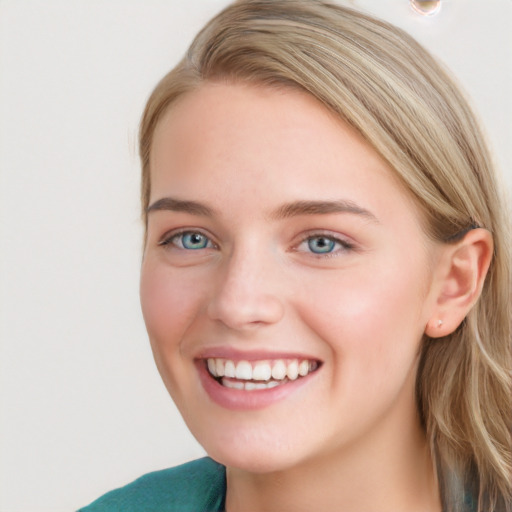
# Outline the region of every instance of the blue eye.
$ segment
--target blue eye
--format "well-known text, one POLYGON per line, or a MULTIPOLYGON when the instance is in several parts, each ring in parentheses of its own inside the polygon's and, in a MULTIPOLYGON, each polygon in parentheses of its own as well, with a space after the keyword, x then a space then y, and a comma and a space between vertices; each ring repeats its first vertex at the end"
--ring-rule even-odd
POLYGON ((182 244, 185 249, 189 249, 194 250, 207 248, 209 241, 207 237, 200 233, 190 232, 192 233, 185 233, 181 235, 182 244))
POLYGON ((167 245, 171 244, 181 249, 190 250, 199 250, 207 248, 213 247, 211 240, 205 235, 200 232, 194 231, 186 231, 188 232, 183 232, 172 235, 171 237, 161 243, 161 245, 167 245))
POLYGON ((307 244, 309 249, 312 253, 319 254, 326 254, 331 253, 335 249, 337 245, 336 241, 328 237, 324 236, 315 236, 307 239, 307 244))

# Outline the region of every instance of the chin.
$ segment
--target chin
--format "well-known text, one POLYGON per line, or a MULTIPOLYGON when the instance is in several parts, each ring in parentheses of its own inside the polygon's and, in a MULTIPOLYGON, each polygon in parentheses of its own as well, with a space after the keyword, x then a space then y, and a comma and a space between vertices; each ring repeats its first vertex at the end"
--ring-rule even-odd
POLYGON ((221 450, 207 454, 213 459, 227 467, 254 474, 266 474, 284 471, 296 465, 297 461, 286 460, 276 454, 272 455, 265 453, 259 453, 256 455, 229 454, 225 453, 221 450))
POLYGON ((239 431, 234 434, 221 434, 213 440, 209 435, 207 439, 198 439, 210 457, 227 467, 233 468, 257 474, 283 471, 300 464, 303 454, 298 452, 297 447, 304 444, 295 442, 292 446, 290 436, 283 437, 268 433, 269 440, 265 438, 260 426, 260 430, 255 436, 248 432, 239 431), (287 438, 286 442, 282 440, 287 438))

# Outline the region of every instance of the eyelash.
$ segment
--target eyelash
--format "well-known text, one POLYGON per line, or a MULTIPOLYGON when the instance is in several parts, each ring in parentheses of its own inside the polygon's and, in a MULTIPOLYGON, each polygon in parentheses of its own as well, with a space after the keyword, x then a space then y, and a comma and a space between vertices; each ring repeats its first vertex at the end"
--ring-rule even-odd
POLYGON ((354 245, 347 241, 332 235, 323 233, 313 233, 308 235, 298 244, 294 250, 296 252, 301 252, 300 247, 305 245, 310 249, 303 252, 309 252, 313 257, 320 258, 328 258, 335 257, 343 252, 348 252, 355 249, 354 245), (331 249, 325 252, 314 252, 311 247, 311 243, 315 240, 322 240, 330 242, 332 244, 331 249))
MULTIPOLYGON (((355 249, 354 245, 347 241, 325 233, 311 233, 301 239, 299 243, 293 248, 293 252, 309 252, 314 258, 328 258, 337 256, 341 252, 348 252, 355 249), (311 247, 311 243, 316 240, 323 240, 332 244, 331 249, 324 252, 314 252, 311 247), (305 245, 310 250, 301 250, 300 247, 305 245)), ((171 234, 158 243, 159 246, 164 246, 174 245, 177 249, 187 251, 197 251, 205 249, 217 248, 218 247, 211 239, 208 235, 198 230, 183 230, 171 234), (183 238, 188 235, 198 235, 206 241, 205 247, 191 248, 184 247, 183 238), (181 244, 177 245, 176 241, 181 238, 181 244)))
POLYGON ((198 230, 181 230, 183 231, 176 232, 164 237, 158 244, 160 246, 165 246, 174 245, 178 249, 190 251, 213 248, 217 247, 212 241, 210 237, 204 233, 198 230), (206 239, 208 245, 204 247, 200 247, 195 249, 190 249, 183 246, 183 242, 182 240, 181 246, 174 242, 181 237, 182 239, 187 235, 198 235, 206 239))

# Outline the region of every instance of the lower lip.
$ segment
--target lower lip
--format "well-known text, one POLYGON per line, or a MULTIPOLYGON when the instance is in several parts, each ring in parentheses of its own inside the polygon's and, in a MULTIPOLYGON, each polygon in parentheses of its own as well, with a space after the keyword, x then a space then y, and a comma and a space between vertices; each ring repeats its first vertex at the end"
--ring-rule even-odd
POLYGON ((227 409, 234 410, 255 410, 267 407, 286 398, 297 391, 305 385, 310 382, 318 370, 308 375, 272 388, 259 390, 252 390, 248 391, 225 387, 212 377, 208 371, 203 361, 196 361, 196 365, 202 385, 211 400, 217 404, 227 409))

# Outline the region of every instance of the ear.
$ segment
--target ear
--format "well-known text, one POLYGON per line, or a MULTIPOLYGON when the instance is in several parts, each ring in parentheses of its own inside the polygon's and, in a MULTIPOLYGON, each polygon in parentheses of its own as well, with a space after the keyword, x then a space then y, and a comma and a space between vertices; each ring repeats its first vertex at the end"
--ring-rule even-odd
POLYGON ((491 233, 481 227, 468 232, 461 241, 443 247, 441 256, 435 270, 434 281, 437 285, 432 288, 435 294, 435 302, 432 314, 425 328, 425 334, 432 338, 442 337, 450 334, 455 331, 467 315, 480 296, 493 253, 493 242, 491 233))

